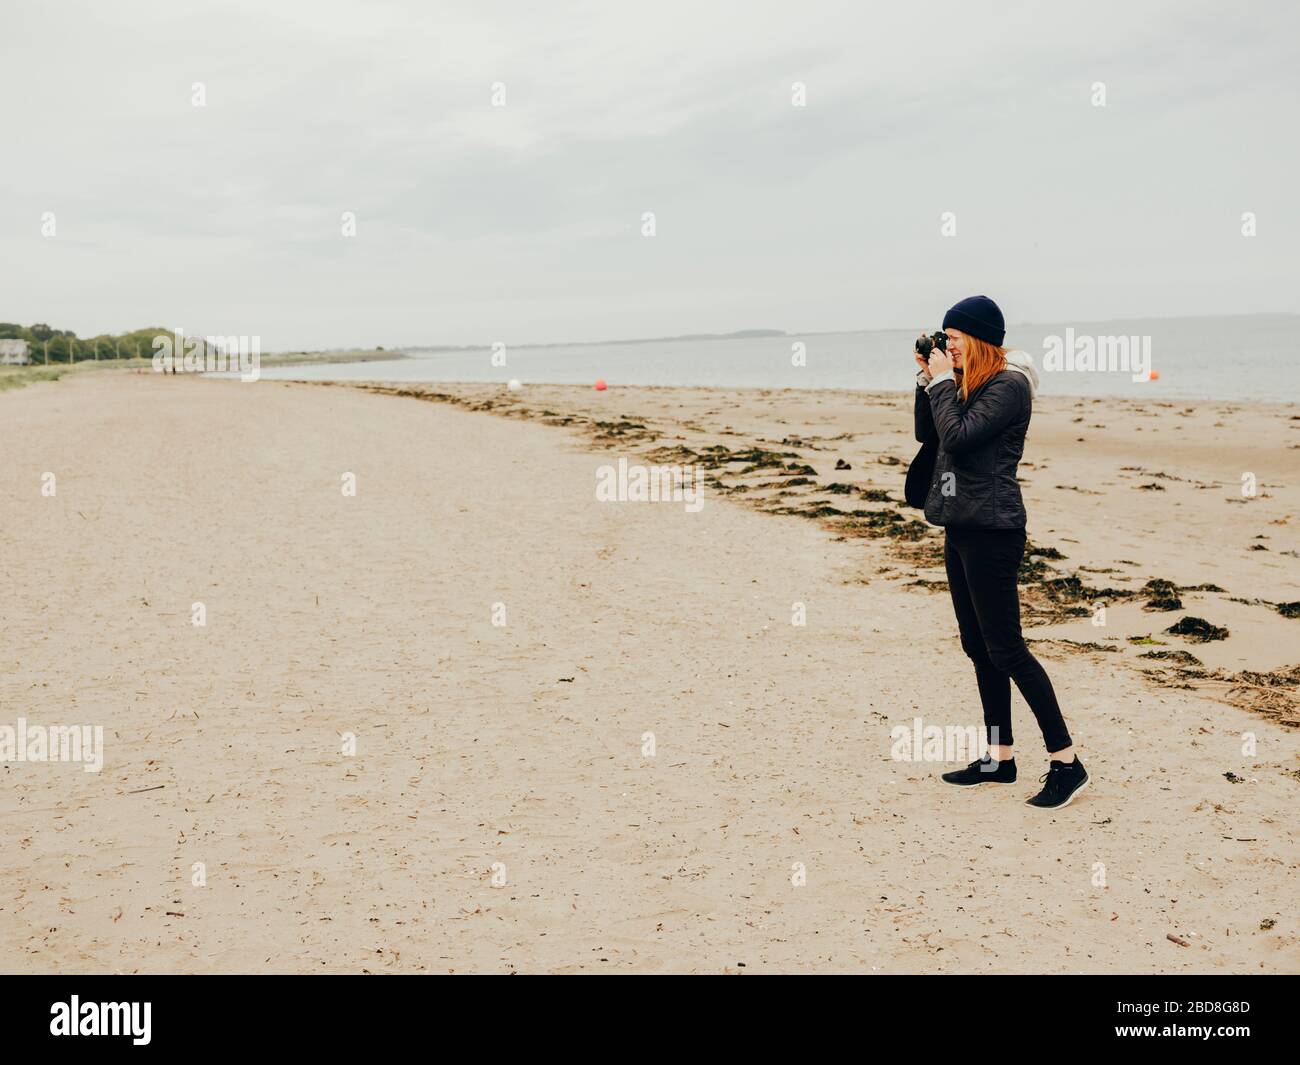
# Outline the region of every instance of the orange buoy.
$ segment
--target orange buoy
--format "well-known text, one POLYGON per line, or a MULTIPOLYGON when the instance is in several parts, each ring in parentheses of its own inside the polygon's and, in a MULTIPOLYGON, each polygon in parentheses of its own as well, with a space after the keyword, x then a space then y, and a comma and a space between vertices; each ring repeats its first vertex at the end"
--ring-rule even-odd
POLYGON ((598 379, 594 385, 594 389, 598 391, 603 391, 607 389, 607 385, 604 379, 598 379))

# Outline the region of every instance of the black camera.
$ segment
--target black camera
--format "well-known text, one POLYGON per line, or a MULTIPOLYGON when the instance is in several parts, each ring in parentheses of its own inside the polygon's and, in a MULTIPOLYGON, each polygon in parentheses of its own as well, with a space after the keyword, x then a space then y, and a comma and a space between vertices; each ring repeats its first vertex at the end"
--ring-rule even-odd
POLYGON ((947 334, 942 331, 937 331, 930 336, 918 338, 915 343, 915 352, 923 357, 928 357, 933 347, 945 352, 948 339, 947 334))

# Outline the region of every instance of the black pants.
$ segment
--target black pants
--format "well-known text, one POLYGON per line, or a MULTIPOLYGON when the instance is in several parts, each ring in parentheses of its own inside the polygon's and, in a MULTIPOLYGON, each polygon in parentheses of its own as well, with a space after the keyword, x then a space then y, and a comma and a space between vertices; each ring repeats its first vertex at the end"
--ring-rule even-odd
POLYGON ((990 746, 1013 744, 1010 683, 1013 679, 1036 718, 1049 753, 1072 746, 1050 679, 1027 647, 1021 633, 1017 576, 1027 539, 1023 529, 949 528, 945 532, 945 564, 963 650, 973 660, 990 746))

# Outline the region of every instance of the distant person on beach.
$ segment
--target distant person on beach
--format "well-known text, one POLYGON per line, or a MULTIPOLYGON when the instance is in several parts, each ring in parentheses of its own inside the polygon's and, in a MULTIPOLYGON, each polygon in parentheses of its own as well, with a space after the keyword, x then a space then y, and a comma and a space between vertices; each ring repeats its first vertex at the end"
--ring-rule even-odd
POLYGON ((944 317, 941 333, 917 341, 918 370, 914 409, 916 439, 935 448, 934 466, 923 508, 928 522, 945 528, 945 565, 962 647, 973 662, 987 731, 988 753, 964 769, 943 774, 945 782, 963 786, 1016 782, 1011 713, 1012 679, 1037 719, 1051 761, 1040 792, 1026 803, 1049 810, 1066 806, 1090 780, 1071 740, 1048 675, 1027 647, 1021 632, 1017 578, 1026 543, 1026 514, 1016 476, 1039 379, 1029 354, 1003 348, 1005 325, 1002 312, 989 297, 975 296, 957 302, 944 317))

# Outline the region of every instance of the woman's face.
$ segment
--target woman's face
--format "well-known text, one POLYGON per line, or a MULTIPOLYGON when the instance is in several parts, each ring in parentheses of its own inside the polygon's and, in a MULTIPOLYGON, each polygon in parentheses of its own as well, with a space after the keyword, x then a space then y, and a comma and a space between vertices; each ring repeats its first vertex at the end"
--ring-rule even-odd
POLYGON ((950 356, 955 367, 962 367, 963 363, 965 334, 954 328, 948 327, 942 331, 947 334, 948 338, 946 351, 950 356))

